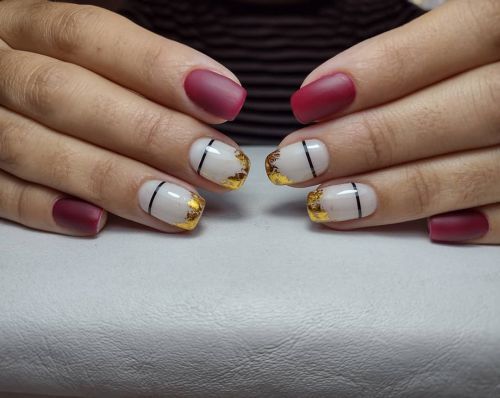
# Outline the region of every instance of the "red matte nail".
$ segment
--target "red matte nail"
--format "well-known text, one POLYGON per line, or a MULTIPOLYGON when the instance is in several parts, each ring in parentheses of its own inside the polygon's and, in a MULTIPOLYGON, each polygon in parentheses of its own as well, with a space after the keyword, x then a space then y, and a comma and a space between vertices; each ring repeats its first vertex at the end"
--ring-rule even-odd
POLYGON ((489 228, 489 224, 487 219, 481 212, 473 210, 462 210, 438 215, 431 217, 428 222, 429 233, 430 239, 434 241, 451 242, 462 242, 480 238, 488 232, 489 228))
POLYGON ((61 227, 74 232, 85 235, 94 235, 100 230, 102 219, 104 213, 103 209, 86 202, 77 199, 69 198, 61 198, 53 205, 53 217, 56 223, 61 227))
POLYGON ((338 112, 344 109, 352 103, 356 94, 355 86, 352 80, 348 75, 341 73, 337 73, 319 79, 303 87, 294 93, 291 98, 291 106, 294 114, 297 120, 302 123, 307 123, 325 118, 338 112))
POLYGON ((194 70, 185 78, 184 86, 187 96, 197 105, 209 113, 227 120, 234 120, 239 113, 244 103, 247 93, 245 89, 232 80, 221 75, 207 70, 194 70))

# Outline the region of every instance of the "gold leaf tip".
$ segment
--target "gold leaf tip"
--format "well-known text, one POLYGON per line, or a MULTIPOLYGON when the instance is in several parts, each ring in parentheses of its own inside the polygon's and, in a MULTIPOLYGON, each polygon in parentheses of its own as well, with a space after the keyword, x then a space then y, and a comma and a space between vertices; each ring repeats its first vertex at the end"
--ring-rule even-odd
POLYGON ((241 167, 240 171, 222 181, 221 185, 229 189, 234 190, 240 189, 243 185, 245 181, 248 176, 250 169, 250 161, 248 157, 240 150, 235 150, 235 156, 240 163, 241 167))
POLYGON ((204 198, 193 192, 191 198, 187 203, 188 209, 184 222, 175 224, 178 227, 187 230, 193 230, 197 225, 202 215, 206 203, 204 198))
POLYGON ((310 219, 314 222, 320 223, 321 222, 325 222, 329 221, 329 217, 327 212, 322 208, 321 203, 321 198, 323 194, 323 189, 317 189, 309 193, 307 199, 307 208, 310 219))
POLYGON ((269 179, 273 184, 278 185, 290 185, 294 183, 291 179, 289 179, 286 175, 281 173, 276 165, 276 163, 280 156, 280 152, 278 148, 266 157, 265 163, 265 167, 267 175, 269 179))

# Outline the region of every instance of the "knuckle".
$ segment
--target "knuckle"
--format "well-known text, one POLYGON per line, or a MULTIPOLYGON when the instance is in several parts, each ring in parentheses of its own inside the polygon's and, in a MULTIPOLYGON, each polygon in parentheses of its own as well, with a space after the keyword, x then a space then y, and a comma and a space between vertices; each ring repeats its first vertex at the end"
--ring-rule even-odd
POLYGON ((88 187, 87 191, 90 196, 90 201, 96 203, 103 203, 109 195, 107 193, 109 188, 116 179, 116 171, 117 169, 116 160, 111 158, 104 158, 96 161, 91 170, 89 177, 88 187))
MULTIPOLYGON (((486 67, 484 73, 480 82, 481 91, 485 98, 491 102, 489 103, 496 104, 500 103, 500 63, 496 63, 496 64, 486 67)), ((498 108, 495 106, 494 114, 498 116, 499 115, 498 108)), ((500 119, 496 121, 500 123, 500 119)))
POLYGON ((137 116, 136 129, 138 136, 141 150, 147 153, 154 153, 162 144, 166 132, 171 130, 172 126, 172 114, 169 112, 163 112, 159 113, 143 113, 137 116))
POLYGON ((165 68, 165 59, 167 59, 167 55, 165 53, 165 48, 156 44, 147 47, 144 53, 143 59, 141 63, 141 69, 142 75, 146 82, 150 84, 154 84, 157 80, 159 75, 158 71, 165 68))
POLYGON ((78 53, 81 48, 87 42, 86 37, 91 31, 96 31, 101 23, 103 12, 101 8, 90 5, 64 5, 53 19, 49 29, 49 36, 54 46, 59 50, 65 53, 70 54, 78 53))
POLYGON ((416 216, 419 216, 431 214, 433 209, 436 208, 440 187, 439 178, 427 169, 424 170, 418 166, 408 166, 406 169, 406 179, 410 192, 409 191, 410 197, 413 202, 408 208, 413 210, 416 216))
POLYGON ((16 189, 15 195, 16 205, 14 208, 16 221, 22 224, 27 225, 33 222, 31 218, 32 213, 28 210, 31 208, 31 198, 30 189, 27 184, 20 184, 16 189))
POLYGON ((400 90, 403 90, 407 84, 409 72, 408 70, 411 66, 419 63, 415 55, 415 51, 409 51, 407 46, 399 42, 396 34, 396 38, 389 36, 382 40, 378 56, 379 61, 383 63, 384 67, 381 71, 381 77, 384 82, 389 82, 400 90))
POLYGON ((11 122, 4 120, 0 120, 0 168, 13 172, 16 169, 20 162, 21 154, 22 156, 21 150, 24 146, 23 142, 24 142, 27 136, 27 128, 24 128, 17 123, 11 122))
POLYGON ((39 63, 25 80, 23 94, 25 103, 31 110, 37 114, 47 116, 57 111, 57 107, 54 100, 58 92, 68 85, 70 78, 66 70, 60 66, 58 62, 54 61, 39 63))
POLYGON ((500 2, 497 0, 484 0, 472 2, 473 1, 461 0, 461 17, 470 27, 472 32, 476 32, 477 37, 480 41, 484 41, 485 38, 489 38, 489 42, 496 48, 500 48, 500 2))
POLYGON ((360 131, 355 133, 363 139, 363 144, 359 147, 362 148, 364 157, 368 167, 372 169, 376 169, 393 163, 396 143, 396 133, 393 127, 383 117, 372 112, 360 116, 357 124, 360 131))

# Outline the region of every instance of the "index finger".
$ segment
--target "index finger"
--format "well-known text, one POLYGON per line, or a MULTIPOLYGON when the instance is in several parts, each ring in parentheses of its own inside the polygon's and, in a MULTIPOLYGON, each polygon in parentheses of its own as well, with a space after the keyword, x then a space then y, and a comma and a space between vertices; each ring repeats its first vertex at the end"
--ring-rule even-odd
POLYGON ((94 6, 57 3, 35 0, 21 2, 13 0, 2 2, 0 6, 0 37, 14 49, 35 52, 79 65, 170 108, 177 110, 212 124, 234 119, 240 111, 247 93, 241 86, 237 78, 226 68, 209 57, 191 48, 148 31, 117 14, 94 6))
POLYGON ((291 97, 292 108, 297 119, 303 123, 307 123, 362 110, 394 100, 432 84, 467 70, 500 60, 500 0, 480 0, 476 1, 458 0, 448 2, 429 13, 403 26, 367 40, 334 57, 318 67, 305 79, 301 88, 291 97))

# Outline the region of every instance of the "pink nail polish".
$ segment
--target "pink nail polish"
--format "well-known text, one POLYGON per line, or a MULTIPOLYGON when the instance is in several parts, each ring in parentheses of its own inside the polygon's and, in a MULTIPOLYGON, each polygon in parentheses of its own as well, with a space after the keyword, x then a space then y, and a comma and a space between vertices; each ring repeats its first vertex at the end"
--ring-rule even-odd
POLYGON ((489 224, 487 219, 481 212, 474 210, 462 210, 438 215, 431 217, 428 221, 429 236, 431 240, 445 242, 463 242, 480 238, 488 232, 489 228, 489 224))
POLYGON ((325 118, 338 112, 344 109, 352 103, 356 94, 355 86, 351 78, 347 75, 343 73, 336 73, 336 74, 325 76, 303 87, 294 93, 291 98, 291 106, 294 114, 297 120, 302 123, 307 123, 325 118))
POLYGON ((104 211, 100 208, 91 204, 77 199, 69 198, 61 198, 54 204, 52 213, 55 221, 59 226, 70 231, 85 235, 94 235, 100 230, 102 226, 104 211))
POLYGON ((232 80, 221 75, 207 70, 194 70, 185 78, 184 86, 187 96, 196 104, 207 112, 226 120, 234 120, 239 113, 244 103, 247 93, 245 89, 232 80))

